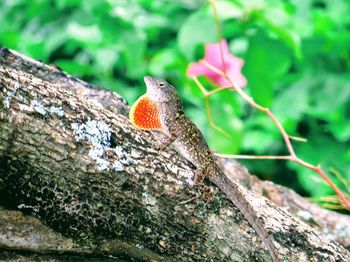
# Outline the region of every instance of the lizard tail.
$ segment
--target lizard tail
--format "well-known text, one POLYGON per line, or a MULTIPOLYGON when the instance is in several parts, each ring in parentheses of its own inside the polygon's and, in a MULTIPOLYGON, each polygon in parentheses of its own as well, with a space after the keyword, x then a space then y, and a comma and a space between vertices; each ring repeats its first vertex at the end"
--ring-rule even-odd
POLYGON ((275 261, 280 261, 277 253, 276 248, 271 238, 263 224, 259 219, 257 215, 253 210, 250 203, 244 196, 242 192, 241 186, 234 182, 229 179, 223 172, 219 171, 215 171, 209 177, 210 181, 223 191, 229 199, 240 211, 255 230, 268 250, 274 262, 275 261))

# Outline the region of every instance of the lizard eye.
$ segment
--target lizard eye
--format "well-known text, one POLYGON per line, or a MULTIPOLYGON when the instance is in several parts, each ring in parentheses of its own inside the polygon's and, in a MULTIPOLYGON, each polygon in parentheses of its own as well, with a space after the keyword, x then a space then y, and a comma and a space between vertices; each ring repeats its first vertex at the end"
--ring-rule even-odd
POLYGON ((165 85, 165 83, 163 82, 159 82, 158 85, 160 87, 164 87, 165 85))

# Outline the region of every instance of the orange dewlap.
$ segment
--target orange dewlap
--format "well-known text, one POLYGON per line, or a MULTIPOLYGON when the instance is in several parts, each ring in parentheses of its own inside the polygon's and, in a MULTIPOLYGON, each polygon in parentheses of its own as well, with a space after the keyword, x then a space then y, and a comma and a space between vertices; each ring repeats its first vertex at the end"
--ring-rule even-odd
POLYGON ((137 128, 147 130, 159 130, 161 129, 161 125, 156 104, 146 97, 146 95, 143 95, 134 103, 130 110, 129 114, 129 118, 133 125, 137 128))

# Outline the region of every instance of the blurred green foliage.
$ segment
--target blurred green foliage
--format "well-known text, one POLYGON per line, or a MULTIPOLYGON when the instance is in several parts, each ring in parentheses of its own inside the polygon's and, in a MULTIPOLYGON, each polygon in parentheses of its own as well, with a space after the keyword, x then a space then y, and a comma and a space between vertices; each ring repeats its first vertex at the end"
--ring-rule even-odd
MULTIPOLYGON (((0 5, 0 44, 19 51, 47 63, 55 64, 71 74, 119 93, 131 103, 146 90, 142 80, 144 75, 153 75, 165 78, 178 87, 185 103, 187 113, 200 127, 213 149, 224 153, 261 154, 283 155, 287 152, 280 135, 270 120, 241 101, 234 92, 225 91, 210 98, 214 118, 217 124, 232 135, 229 139, 209 127, 205 110, 203 96, 194 83, 186 77, 186 70, 189 63, 203 57, 203 44, 218 41, 212 11, 207 1, 188 0, 176 1, 124 0, 31 0, 1 0, 0 5)), ((306 138, 308 143, 294 142, 296 152, 304 159, 314 164, 321 163, 326 170, 331 166, 350 179, 350 70, 350 1, 336 0, 218 0, 217 4, 224 36, 229 42, 231 52, 245 61, 243 72, 249 82, 245 90, 253 96, 256 101, 272 109, 281 121, 289 134, 306 138)), ((294 164, 280 161, 250 161, 244 162, 254 173, 292 187, 300 192, 316 197, 333 192, 315 174, 294 164)), ((202 77, 200 78, 207 88, 215 88, 202 77)))

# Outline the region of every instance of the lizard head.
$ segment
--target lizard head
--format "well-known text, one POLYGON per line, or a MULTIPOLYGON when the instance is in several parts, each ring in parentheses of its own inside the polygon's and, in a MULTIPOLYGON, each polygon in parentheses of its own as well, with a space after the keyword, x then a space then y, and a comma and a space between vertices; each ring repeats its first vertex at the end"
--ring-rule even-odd
POLYGON ((149 76, 145 76, 144 79, 147 89, 146 95, 153 101, 156 103, 176 103, 176 101, 180 99, 176 89, 171 85, 167 82, 165 80, 154 77, 149 76))
POLYGON ((162 127, 161 122, 164 116, 174 115, 178 112, 183 110, 181 101, 176 89, 171 85, 164 80, 155 77, 146 76, 144 79, 147 89, 146 94, 140 97, 132 106, 129 113, 129 118, 132 124, 137 128, 147 130, 161 130, 162 127))

